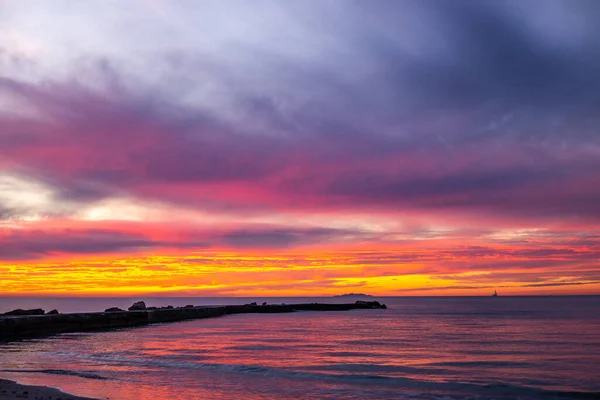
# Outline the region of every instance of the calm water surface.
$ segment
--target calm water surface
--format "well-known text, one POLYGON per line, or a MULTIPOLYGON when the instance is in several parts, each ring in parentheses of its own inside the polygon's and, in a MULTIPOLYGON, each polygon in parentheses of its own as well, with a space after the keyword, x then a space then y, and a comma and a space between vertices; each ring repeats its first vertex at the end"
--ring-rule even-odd
MULTIPOLYGON (((391 308, 384 310, 357 310, 345 312, 302 312, 290 314, 235 315, 226 317, 91 334, 69 334, 38 340, 0 344, 0 376, 26 383, 55 386, 69 392, 104 399, 409 399, 523 399, 600 398, 600 296, 581 297, 415 298, 378 298, 391 308)), ((133 299, 91 299, 75 302, 63 299, 0 299, 0 310, 26 306, 58 307, 62 311, 88 311, 132 304, 133 299)), ((152 299, 149 305, 222 304, 239 304, 249 301, 244 299, 152 299)), ((267 299, 271 303, 307 301, 303 299, 267 299)))

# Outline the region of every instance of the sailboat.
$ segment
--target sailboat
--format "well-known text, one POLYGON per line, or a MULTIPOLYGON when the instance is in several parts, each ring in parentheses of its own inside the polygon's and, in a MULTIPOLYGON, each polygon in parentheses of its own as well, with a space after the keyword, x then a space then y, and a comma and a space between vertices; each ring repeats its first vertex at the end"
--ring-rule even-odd
POLYGON ((493 297, 497 297, 498 295, 496 290, 495 290, 493 295, 491 296, 493 297))

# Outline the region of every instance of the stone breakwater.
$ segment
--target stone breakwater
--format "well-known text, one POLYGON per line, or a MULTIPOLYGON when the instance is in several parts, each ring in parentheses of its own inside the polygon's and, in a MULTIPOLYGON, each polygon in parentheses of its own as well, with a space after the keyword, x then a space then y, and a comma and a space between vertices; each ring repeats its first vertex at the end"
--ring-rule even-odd
POLYGON ((56 334, 106 330, 141 326, 151 324, 183 321, 187 320, 218 317, 233 314, 256 313, 284 313, 300 311, 342 311, 358 309, 378 309, 387 308, 384 304, 374 301, 358 301, 354 303, 340 304, 307 303, 303 304, 260 305, 252 304, 214 307, 198 306, 151 308, 147 308, 139 306, 130 311, 113 310, 102 312, 63 314, 53 313, 41 314, 37 309, 35 315, 22 315, 28 311, 0 315, 0 341, 8 341, 48 336, 56 334))

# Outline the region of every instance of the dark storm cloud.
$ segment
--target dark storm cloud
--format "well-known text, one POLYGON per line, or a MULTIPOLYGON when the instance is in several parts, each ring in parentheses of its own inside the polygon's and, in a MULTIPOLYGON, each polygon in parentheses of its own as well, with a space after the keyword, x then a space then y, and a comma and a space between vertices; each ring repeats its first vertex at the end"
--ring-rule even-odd
MULTIPOLYGON (((600 83, 597 78, 597 68, 600 64, 599 36, 595 26, 600 13, 600 6, 594 1, 556 1, 552 2, 528 1, 451 1, 418 1, 419 10, 410 10, 425 18, 421 22, 431 26, 420 26, 425 32, 423 46, 440 47, 439 42, 443 42, 444 48, 421 60, 408 59, 394 39, 403 33, 401 25, 386 36, 371 35, 364 43, 364 51, 388 68, 386 78, 402 87, 405 82, 413 83, 411 95, 421 96, 428 103, 474 106, 483 101, 504 100, 520 106, 527 105, 543 106, 552 105, 566 106, 568 101, 586 103, 599 101, 595 91, 600 83), (577 15, 578 26, 568 26, 574 22, 568 18, 557 18, 555 26, 546 31, 535 25, 551 12, 577 15), (557 36, 565 36, 569 44, 564 45, 557 36), (578 31, 576 38, 568 37, 574 29, 578 31)), ((390 2, 385 10, 390 16, 399 15, 406 10, 407 2, 390 2)), ((417 35, 423 31, 416 30, 417 35)))
POLYGON ((315 57, 298 61, 295 56, 267 46, 239 46, 240 63, 206 58, 200 54, 171 49, 150 59, 165 77, 150 88, 119 69, 119 64, 105 59, 85 64, 87 76, 97 77, 94 88, 75 81, 33 83, 10 77, 0 78, 0 91, 34 109, 42 118, 0 114, 3 163, 55 188, 60 201, 89 202, 126 193, 180 204, 230 210, 253 208, 366 208, 440 210, 474 210, 525 218, 600 217, 600 188, 596 172, 600 168, 597 107, 600 82, 599 34, 594 28, 600 8, 594 1, 556 2, 542 10, 539 2, 422 1, 383 1, 365 8, 362 2, 323 5, 320 10, 308 5, 291 5, 282 12, 301 16, 288 28, 315 45, 315 57), (183 104, 179 99, 199 89, 207 79, 234 99, 220 106, 183 104), (575 15, 579 25, 560 17, 555 27, 535 23, 563 9, 575 15), (318 45, 309 28, 316 26, 331 43, 318 45), (256 191, 252 199, 237 195, 243 187, 256 191), (216 196, 213 186, 222 188, 216 196))
POLYGON ((377 175, 373 173, 363 177, 353 176, 341 177, 331 183, 327 189, 334 195, 343 195, 375 197, 382 200, 386 199, 395 200, 414 198, 430 198, 434 201, 445 196, 461 194, 473 194, 473 192, 486 192, 511 189, 525 185, 532 182, 538 182, 555 178, 560 175, 551 171, 536 171, 520 167, 495 171, 467 171, 454 175, 434 177, 410 178, 377 175))
MULTIPOLYGON (((489 2, 473 1, 453 2, 438 1, 425 3, 435 7, 435 12, 443 17, 439 34, 446 34, 450 38, 454 53, 441 63, 414 65, 410 72, 415 78, 416 87, 450 103, 463 102, 470 105, 489 100, 503 100, 517 105, 552 106, 568 106, 567 101, 590 106, 598 102, 597 92, 600 82, 597 78, 597 70, 600 65, 600 52, 593 46, 600 43, 596 32, 592 32, 594 22, 600 15, 600 6, 594 2, 562 2, 566 8, 576 8, 584 19, 583 23, 589 34, 579 44, 567 49, 547 40, 533 30, 529 18, 534 15, 520 15, 515 2, 489 2)), ((530 11, 543 6, 541 2, 525 1, 522 6, 530 11)))

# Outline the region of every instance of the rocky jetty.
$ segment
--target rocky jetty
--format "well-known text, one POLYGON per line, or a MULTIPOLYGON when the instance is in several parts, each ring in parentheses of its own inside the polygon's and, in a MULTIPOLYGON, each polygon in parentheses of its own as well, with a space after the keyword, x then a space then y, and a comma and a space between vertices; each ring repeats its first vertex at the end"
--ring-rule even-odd
POLYGON ((10 311, 0 315, 1 316, 23 316, 40 315, 44 315, 45 313, 46 312, 42 309, 29 309, 31 310, 15 309, 17 310, 10 311))
POLYGON ((240 305, 209 307, 205 306, 165 307, 148 309, 144 302, 136 302, 127 312, 116 308, 109 308, 105 312, 64 314, 45 314, 43 310, 25 310, 25 312, 35 311, 34 315, 29 313, 22 314, 23 310, 18 310, 0 315, 0 341, 7 341, 46 336, 62 333, 69 333, 89 331, 96 331, 141 326, 156 323, 174 322, 195 319, 210 318, 233 314, 254 313, 286 313, 300 311, 342 311, 360 309, 386 309, 385 305, 375 301, 358 301, 354 303, 340 304, 325 304, 317 303, 270 305, 264 305, 260 306, 255 303, 240 305))

